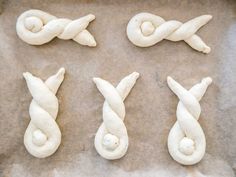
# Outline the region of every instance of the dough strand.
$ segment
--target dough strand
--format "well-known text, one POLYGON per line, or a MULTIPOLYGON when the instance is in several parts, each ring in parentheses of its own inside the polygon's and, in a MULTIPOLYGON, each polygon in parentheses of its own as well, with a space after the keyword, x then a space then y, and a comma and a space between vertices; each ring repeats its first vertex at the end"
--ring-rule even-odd
POLYGON ((47 43, 56 37, 66 40, 72 39, 78 43, 84 45, 92 47, 96 46, 96 42, 94 38, 87 29, 88 24, 95 19, 95 16, 92 14, 87 15, 78 19, 72 21, 72 20, 65 18, 58 18, 50 14, 43 11, 39 10, 32 9, 24 12, 18 18, 16 26, 17 33, 20 38, 25 42, 32 45, 41 45, 47 43))
POLYGON ((128 148, 128 136, 126 127, 124 123, 125 113, 125 106, 123 102, 135 84, 139 76, 139 73, 135 72, 129 75, 122 79, 116 88, 114 87, 108 82, 100 78, 93 78, 93 82, 94 81, 98 89, 105 98, 105 101, 103 107, 103 122, 99 128, 96 134, 94 143, 97 151, 103 158, 111 160, 118 159, 124 156, 128 148))
POLYGON ((198 163, 203 157, 205 153, 206 146, 206 142, 204 133, 198 121, 201 112, 201 108, 199 102, 203 96, 206 91, 208 87, 212 82, 212 79, 209 77, 202 79, 201 83, 194 85, 189 91, 182 87, 180 84, 170 77, 168 77, 167 82, 169 87, 177 96, 180 100, 178 104, 176 113, 177 121, 174 125, 170 131, 168 138, 168 146, 169 152, 173 159, 181 164, 186 165, 192 165, 198 163))
POLYGON ((194 49, 201 52, 205 53, 209 53, 211 50, 209 46, 207 46, 201 38, 195 34, 198 30, 212 19, 212 15, 203 15, 190 20, 184 24, 178 21, 174 20, 166 21, 162 18, 153 14, 143 12, 136 15, 130 20, 127 26, 127 35, 130 41, 135 45, 141 47, 147 47, 152 46, 161 41, 165 39, 172 41, 177 41, 184 40, 188 44, 194 49))
POLYGON ((64 79, 65 68, 61 68, 56 74, 50 77, 44 82, 39 78, 34 76, 28 72, 22 73, 25 79, 29 90, 33 98, 29 108, 29 112, 31 120, 26 130, 24 137, 24 142, 25 146, 29 153, 36 157, 40 158, 44 158, 49 156, 53 154, 58 148, 61 142, 61 133, 59 128, 55 120, 57 116, 58 112, 58 100, 55 95, 62 82, 64 79))

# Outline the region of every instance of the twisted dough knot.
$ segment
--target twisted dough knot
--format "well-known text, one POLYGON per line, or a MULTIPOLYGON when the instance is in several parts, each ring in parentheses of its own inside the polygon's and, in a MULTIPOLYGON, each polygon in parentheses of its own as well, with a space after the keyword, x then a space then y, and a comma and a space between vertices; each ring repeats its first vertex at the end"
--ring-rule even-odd
POLYGON ((203 157, 205 153, 206 143, 205 136, 203 131, 200 125, 197 120, 198 120, 201 112, 201 108, 199 102, 203 96, 206 91, 208 86, 212 83, 212 79, 209 77, 202 79, 201 83, 194 85, 189 91, 184 88, 178 83, 170 77, 168 77, 167 82, 170 89, 177 95, 180 100, 178 104, 176 113, 177 117, 177 121, 172 128, 169 134, 168 139, 168 146, 169 152, 173 159, 180 163, 184 165, 192 165, 198 163, 203 157))
POLYGON ((24 137, 24 142, 25 146, 29 153, 36 157, 40 158, 44 158, 49 156, 53 154, 58 148, 60 144, 61 140, 61 133, 59 128, 55 120, 57 116, 58 112, 58 100, 55 95, 64 78, 65 69, 61 68, 56 74, 50 77, 44 82, 40 79, 27 72, 23 74, 27 84, 29 90, 33 98, 30 105, 29 109, 29 113, 31 118, 31 120, 26 130, 24 137))
POLYGON ((50 41, 54 38, 57 37, 61 39, 67 40, 72 39, 78 43, 82 45, 92 46, 96 46, 96 42, 94 38, 86 29, 90 22, 94 20, 95 16, 91 14, 72 21, 72 20, 64 18, 58 18, 40 10, 28 10, 20 15, 17 21, 16 28, 18 36, 24 41, 29 44, 34 45, 40 45, 46 43, 50 41))
POLYGON ((128 137, 127 130, 124 123, 125 113, 125 106, 123 102, 128 95, 134 85, 140 73, 134 72, 122 79, 116 88, 115 88, 108 82, 100 78, 93 78, 93 82, 94 81, 98 89, 105 98, 105 101, 103 107, 103 122, 99 128, 96 134, 95 139, 95 147, 97 151, 103 158, 111 160, 120 158, 125 155, 128 148, 128 137))
POLYGON ((188 44, 194 49, 201 52, 206 53, 210 53, 210 48, 204 43, 200 37, 195 34, 198 30, 200 28, 204 25, 210 20, 212 19, 212 15, 203 15, 195 18, 185 23, 184 24, 178 21, 173 20, 169 21, 166 21, 162 18, 158 16, 148 13, 139 13, 132 18, 129 22, 127 28, 127 35, 130 41, 137 46, 142 47, 148 47, 153 45, 165 39, 172 41, 177 41, 184 40, 188 44))

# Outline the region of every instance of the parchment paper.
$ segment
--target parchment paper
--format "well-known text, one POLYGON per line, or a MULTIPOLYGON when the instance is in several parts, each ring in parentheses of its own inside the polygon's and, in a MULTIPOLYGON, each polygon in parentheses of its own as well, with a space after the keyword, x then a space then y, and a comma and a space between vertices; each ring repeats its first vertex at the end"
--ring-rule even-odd
POLYGON ((123 0, 117 1, 78 1, 74 0, 60 1, 32 1, 28 0, 20 1, 13 0, 3 2, 3 10, 0 16, 0 74, 1 78, 0 87, 0 176, 9 177, 102 177, 175 177, 195 176, 220 177, 233 177, 236 166, 236 79, 236 1, 210 0, 188 1, 184 0, 140 1, 123 0), (30 119, 28 112, 29 105, 32 99, 22 75, 23 72, 28 71, 44 79, 55 73, 61 67, 65 67, 66 71, 65 79, 57 95, 60 105, 57 121, 62 133, 62 143, 56 153, 50 157, 43 159, 34 158, 26 150, 23 144, 23 136, 30 119), (175 113, 178 99, 167 87, 166 78, 169 74, 185 87, 190 88, 204 77, 209 76, 213 78, 213 83, 207 91, 201 102, 202 113, 199 121, 205 133, 207 141, 206 155, 200 163, 191 167, 181 166, 172 159, 168 153, 166 142, 168 134, 176 119, 175 113), (92 77, 96 76, 101 77, 116 85, 125 76, 134 71, 140 72, 141 76, 125 102, 127 112, 125 122, 129 135, 130 146, 126 155, 121 160, 108 161, 99 156, 95 150, 93 143, 95 134, 102 121, 102 107, 104 100, 92 81, 92 77), (144 11, 156 14, 167 20, 178 20, 184 22, 203 14, 212 14, 214 18, 197 33, 212 49, 211 53, 206 55, 195 51, 184 42, 171 42, 165 40, 150 48, 137 48, 126 38, 126 26, 132 15, 144 11), (16 34, 15 26, 17 17, 23 12, 32 8, 44 10, 58 17, 74 19, 90 13, 96 14, 96 20, 90 24, 88 29, 95 37, 99 46, 95 48, 84 47, 71 40, 67 41, 56 39, 47 44, 40 46, 31 46, 20 40, 16 34))

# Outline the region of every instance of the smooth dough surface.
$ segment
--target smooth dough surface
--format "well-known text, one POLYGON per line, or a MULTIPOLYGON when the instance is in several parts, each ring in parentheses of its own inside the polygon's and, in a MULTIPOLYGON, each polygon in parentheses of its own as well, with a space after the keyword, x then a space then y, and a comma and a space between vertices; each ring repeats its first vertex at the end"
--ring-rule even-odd
POLYGON ((126 127, 124 123, 125 113, 125 108, 124 101, 135 84, 139 76, 139 73, 134 72, 122 79, 116 88, 111 85, 110 83, 100 78, 93 78, 93 82, 94 81, 98 89, 104 97, 105 101, 103 107, 103 122, 99 128, 96 134, 94 143, 97 151, 103 158, 110 160, 118 159, 122 157, 126 154, 128 147, 128 136, 126 127))
POLYGON ((96 42, 94 38, 87 29, 88 24, 96 18, 93 14, 90 14, 75 20, 71 20, 66 18, 58 18, 50 14, 43 11, 39 10, 32 9, 24 12, 18 17, 16 25, 16 30, 19 37, 25 42, 32 45, 41 45, 46 43, 50 41, 54 38, 57 37, 61 39, 67 40, 72 39, 78 43, 82 45, 91 46, 91 47, 96 46, 96 42))
POLYGON ((64 79, 65 68, 61 68, 56 74, 50 77, 44 82, 39 78, 34 76, 28 72, 22 73, 25 79, 29 90, 33 98, 29 108, 29 112, 31 120, 26 130, 24 137, 24 143, 26 148, 30 154, 36 157, 40 158, 44 158, 49 156, 53 154, 58 148, 61 142, 61 132, 55 120, 57 116, 58 112, 58 100, 55 95, 62 82, 64 79))
POLYGON ((168 149, 170 154, 174 160, 181 164, 186 165, 192 165, 198 163, 203 157, 205 153, 206 145, 206 141, 204 133, 198 121, 201 112, 201 108, 199 102, 203 96, 206 91, 208 87, 212 82, 212 79, 209 77, 205 78, 199 83, 193 86, 189 91, 182 87, 180 84, 170 77, 168 77, 167 82, 170 89, 176 94, 180 101, 177 106, 176 117, 177 115, 177 121, 174 125, 170 131, 168 138, 168 149))
POLYGON ((184 40, 188 44, 194 49, 200 52, 209 53, 211 50, 209 46, 207 46, 201 38, 195 34, 198 30, 212 19, 212 15, 203 15, 195 18, 185 23, 180 22, 175 20, 166 21, 159 16, 152 14, 143 12, 138 14, 131 18, 127 26, 127 35, 129 40, 135 45, 141 47, 147 47, 152 46, 161 41, 165 39, 172 41, 177 41, 184 40))

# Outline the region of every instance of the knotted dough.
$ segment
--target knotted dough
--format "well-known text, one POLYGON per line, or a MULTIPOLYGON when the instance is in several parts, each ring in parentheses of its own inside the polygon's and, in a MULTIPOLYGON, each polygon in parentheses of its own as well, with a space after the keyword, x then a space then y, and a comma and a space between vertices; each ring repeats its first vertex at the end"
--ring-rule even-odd
POLYGON ((128 95, 132 88, 136 82, 137 78, 138 78, 140 73, 134 72, 122 79, 116 88, 114 87, 108 82, 100 78, 93 78, 93 82, 94 81, 98 89, 105 98, 105 101, 103 105, 103 122, 96 133, 95 140, 94 144, 97 151, 103 158, 111 160, 118 159, 125 155, 128 148, 128 136, 126 127, 124 123, 125 113, 125 106, 123 102, 128 95))
POLYGON ((40 10, 33 10, 35 9, 26 11, 20 15, 17 21, 16 26, 16 30, 19 37, 24 41, 29 44, 34 45, 39 45, 44 44, 50 41, 54 38, 57 37, 61 39, 67 40, 72 39, 78 43, 82 45, 92 46, 96 46, 96 42, 93 36, 86 29, 90 22, 94 20, 95 16, 91 14, 85 16, 73 21, 69 19, 63 18, 58 18, 40 10))
POLYGON ((184 88, 178 83, 170 77, 168 77, 167 82, 170 89, 177 95, 180 100, 178 104, 176 113, 177 121, 174 125, 170 131, 168 138, 168 146, 169 152, 173 159, 181 164, 186 165, 192 165, 198 163, 203 157, 205 153, 206 143, 205 136, 203 131, 198 121, 201 112, 201 108, 199 102, 203 96, 206 91, 208 87, 212 82, 212 79, 209 77, 202 79, 201 83, 194 85, 189 91, 184 88))
POLYGON ((29 153, 36 157, 40 158, 44 158, 49 156, 53 154, 58 148, 61 142, 61 133, 59 128, 55 120, 57 116, 58 112, 58 100, 55 95, 64 78, 65 69, 61 68, 56 74, 50 77, 44 82, 39 78, 34 76, 28 72, 22 73, 25 79, 29 90, 33 98, 29 108, 29 112, 31 120, 26 130, 24 137, 24 142, 25 146, 29 153))
POLYGON ((213 18, 211 15, 203 15, 190 20, 184 24, 178 21, 174 20, 166 21, 162 18, 158 16, 148 13, 139 13, 132 18, 129 22, 127 28, 127 35, 130 41, 135 45, 141 47, 147 47, 152 46, 157 43, 165 39, 172 41, 178 41, 183 40, 187 43, 194 49, 201 52, 205 53, 209 53, 211 49, 206 45, 200 37, 195 34, 198 30, 200 28, 213 18))

